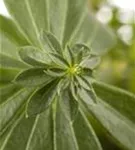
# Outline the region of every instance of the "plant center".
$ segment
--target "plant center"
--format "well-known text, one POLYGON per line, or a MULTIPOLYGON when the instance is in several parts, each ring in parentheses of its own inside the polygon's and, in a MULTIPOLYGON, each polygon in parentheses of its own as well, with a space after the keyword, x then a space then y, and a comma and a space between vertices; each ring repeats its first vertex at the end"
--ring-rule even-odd
POLYGON ((69 67, 67 73, 68 71, 68 74, 72 75, 76 75, 81 73, 81 67, 80 66, 76 64, 76 65, 69 67))

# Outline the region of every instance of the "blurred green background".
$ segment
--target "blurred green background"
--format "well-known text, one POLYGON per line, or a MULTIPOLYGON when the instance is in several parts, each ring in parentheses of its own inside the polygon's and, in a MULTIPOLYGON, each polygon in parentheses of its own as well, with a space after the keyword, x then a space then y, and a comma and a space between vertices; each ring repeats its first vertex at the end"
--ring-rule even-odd
MULTIPOLYGON (((89 0, 89 4, 90 8, 95 14, 98 20, 99 20, 103 23, 109 25, 115 33, 117 38, 117 43, 108 53, 103 56, 101 65, 99 67, 96 73, 96 78, 107 83, 108 83, 135 93, 135 9, 127 9, 121 8, 112 4, 112 0, 89 0)), ((126 0, 123 0, 123 4, 124 2, 126 0)))

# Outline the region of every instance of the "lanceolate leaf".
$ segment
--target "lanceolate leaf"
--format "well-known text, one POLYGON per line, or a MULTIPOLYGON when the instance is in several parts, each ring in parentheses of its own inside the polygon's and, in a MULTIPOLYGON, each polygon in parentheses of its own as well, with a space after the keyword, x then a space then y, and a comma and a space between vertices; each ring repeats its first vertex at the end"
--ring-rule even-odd
POLYGON ((99 141, 96 136, 92 127, 89 123, 89 122, 86 117, 82 110, 80 110, 75 120, 73 125, 74 129, 77 139, 79 147, 79 149, 96 150, 102 150, 102 148, 99 142, 99 141))
POLYGON ((11 150, 16 149, 16 146, 19 147, 20 150, 25 150, 29 139, 31 134, 32 134, 32 130, 34 125, 35 125, 36 121, 34 117, 29 119, 26 119, 23 110, 22 112, 18 118, 17 118, 15 122, 11 127, 8 132, 7 136, 3 139, 1 143, 2 143, 0 148, 2 149, 0 150, 9 150, 9 149, 11 150), (19 137, 16 135, 21 135, 19 134, 24 135, 19 137))
POLYGON ((60 99, 60 104, 62 108, 63 112, 68 120, 70 121, 74 121, 78 113, 78 106, 79 108, 78 103, 76 100, 73 96, 70 90, 68 89, 70 88, 67 88, 65 89, 62 91, 61 90, 60 99))
POLYGON ((98 81, 94 81, 93 84, 93 88, 94 86, 95 91, 100 99, 101 99, 110 105, 115 109, 125 116, 133 122, 135 123, 135 95, 120 89, 112 86, 110 86, 104 83, 98 81))
POLYGON ((89 105, 93 105, 96 104, 97 98, 93 92, 93 91, 86 89, 82 87, 83 88, 78 88, 78 98, 79 98, 83 101, 89 105))
POLYGON ((0 83, 4 84, 5 83, 11 83, 12 81, 19 72, 21 70, 16 69, 2 68, 0 68, 0 83))
POLYGON ((56 95, 56 91, 58 80, 55 80, 46 85, 42 88, 36 91, 31 97, 28 102, 27 107, 27 111, 26 109, 27 116, 30 116, 28 117, 35 115, 36 115, 46 110, 51 104, 54 99, 56 95))
POLYGON ((21 87, 17 85, 11 84, 11 83, 1 88, 0 89, 0 104, 6 100, 8 98, 18 91, 19 91, 21 87))
POLYGON ((22 71, 19 75, 18 74, 14 80, 14 82, 20 85, 23 85, 24 87, 28 87, 26 86, 30 87, 37 86, 49 83, 51 81, 52 81, 53 78, 52 77, 47 75, 44 71, 44 68, 32 68, 30 69, 22 71))
POLYGON ((108 105, 103 103, 104 102, 100 102, 96 105, 91 105, 93 106, 88 105, 86 106, 94 116, 103 128, 111 137, 112 138, 116 141, 117 144, 124 148, 124 147, 129 150, 134 150, 135 144, 134 140, 135 138, 135 125, 129 120, 120 114, 115 110, 108 105))
POLYGON ((43 45, 43 49, 48 52, 57 53, 62 55, 62 50, 61 46, 59 42, 54 35, 48 32, 42 31, 40 35, 40 39, 43 45))
POLYGON ((51 62, 51 60, 48 54, 39 50, 37 50, 39 49, 31 46, 28 46, 20 48, 19 54, 22 60, 28 64, 29 64, 33 66, 40 67, 45 67, 45 65, 49 65, 51 62))
POLYGON ((20 58, 18 57, 17 48, 17 44, 12 41, 8 36, 0 32, 0 43, 1 47, 0 52, 4 54, 12 57, 13 58, 20 58))
POLYGON ((62 57, 61 56, 61 55, 53 53, 50 53, 50 57, 52 58, 52 61, 62 68, 67 68, 69 65, 67 61, 62 57))
POLYGON ((53 150, 57 149, 72 150, 76 150, 84 148, 91 150, 95 149, 98 150, 102 150, 102 149, 98 141, 92 128, 88 123, 87 119, 86 118, 82 112, 78 114, 76 119, 72 125, 65 117, 62 112, 62 108, 60 106, 58 102, 57 101, 55 109, 53 106, 53 109, 49 108, 41 114, 35 117, 25 119, 23 111, 20 116, 16 121, 14 125, 13 124, 9 130, 9 135, 8 133, 5 139, 4 134, 0 139, 2 143, 1 148, 3 150, 9 150, 15 149, 15 148, 20 146, 20 150, 34 150, 41 149, 53 150), (23 135, 18 138, 19 134, 23 135), (81 134, 84 133, 86 134, 81 134))
POLYGON ((39 36, 40 30, 45 29, 43 30, 48 30, 49 26, 48 17, 48 0, 39 0, 41 1, 33 0, 17 0, 19 1, 11 0, 5 0, 5 3, 9 11, 16 21, 18 26, 19 26, 21 30, 25 35, 26 36, 28 41, 34 45, 38 46, 42 45, 41 44, 38 38, 39 36))
POLYGON ((45 72, 48 76, 55 77, 63 77, 65 74, 65 70, 64 69, 52 68, 54 69, 50 69, 44 70, 44 74, 45 72))
POLYGON ((29 44, 25 38, 22 34, 18 29, 18 28, 13 21, 13 20, 10 19, 5 17, 5 16, 0 15, 0 33, 1 33, 6 36, 9 40, 12 40, 10 41, 18 46, 24 45, 28 45, 29 44))
POLYGON ((0 89, 1 98, 0 103, 0 150, 15 150, 19 148, 19 150, 102 150, 101 146, 93 129, 93 120, 95 120, 103 130, 115 143, 124 149, 129 150, 134 150, 135 144, 135 114, 133 110, 135 109, 135 96, 125 91, 113 88, 92 79, 92 73, 98 63, 98 59, 91 59, 90 56, 98 56, 105 52, 115 44, 115 39, 110 29, 109 29, 97 21, 87 7, 87 0, 4 0, 7 7, 16 24, 16 26, 10 19, 0 16, 1 25, 0 34, 2 46, 0 57, 0 85, 4 84, 0 89), (86 112, 94 117, 89 122, 86 116, 86 112), (68 54, 68 58, 66 49, 69 45, 68 54), (71 82, 72 87, 68 87, 71 82))
POLYGON ((78 76, 77 79, 80 85, 80 87, 78 87, 78 89, 77 93, 82 100, 89 104, 92 104, 93 102, 93 104, 97 102, 97 97, 95 91, 94 91, 92 86, 91 83, 87 82, 87 80, 85 78, 81 77, 78 76))
POLYGON ((11 96, 11 97, 7 99, 0 104, 0 134, 2 134, 9 126, 13 124, 14 117, 17 115, 17 111, 19 111, 19 110, 24 104, 30 95, 32 91, 31 89, 27 90, 29 89, 23 89, 18 92, 12 95, 11 96))
POLYGON ((70 39, 74 36, 75 32, 77 32, 77 30, 79 30, 80 25, 83 21, 84 16, 87 10, 87 0, 67 0, 50 0, 49 2, 50 8, 50 12, 49 10, 50 16, 50 22, 51 32, 56 35, 57 38, 58 36, 59 41, 63 44, 63 48, 69 40, 70 39))
POLYGON ((29 67, 26 65, 22 62, 16 59, 9 56, 5 55, 1 53, 0 54, 0 67, 7 68, 18 68, 23 69, 29 67))
POLYGON ((101 53, 113 46, 115 42, 113 34, 96 20, 95 19, 91 14, 88 17, 87 0, 73 0, 75 1, 69 0, 41 0, 37 2, 36 0, 18 0, 17 2, 13 0, 5 0, 5 3, 8 9, 11 14, 15 19, 18 25, 26 36, 29 41, 34 45, 41 47, 43 47, 38 37, 41 30, 48 31, 49 31, 54 34, 63 46, 64 47, 68 42, 72 45, 76 43, 83 43, 87 45, 92 47, 94 51, 93 52, 101 53), (104 36, 104 38, 102 37, 100 36, 104 36))
POLYGON ((88 123, 86 118, 79 112, 75 119, 73 123, 68 119, 67 119, 63 113, 62 107, 60 104, 59 98, 54 105, 56 106, 53 109, 53 127, 54 145, 54 150, 56 149, 73 150, 78 150, 84 148, 91 150, 96 149, 96 150, 100 150, 102 149, 99 143, 94 134, 94 132, 92 128, 86 123, 88 123), (82 134, 84 133, 90 133, 88 134, 82 134), (85 142, 81 141, 84 140, 85 142), (80 130, 81 128, 82 130, 80 130), (81 131, 83 130, 83 132, 81 131), (86 136, 83 136, 84 135, 86 136))

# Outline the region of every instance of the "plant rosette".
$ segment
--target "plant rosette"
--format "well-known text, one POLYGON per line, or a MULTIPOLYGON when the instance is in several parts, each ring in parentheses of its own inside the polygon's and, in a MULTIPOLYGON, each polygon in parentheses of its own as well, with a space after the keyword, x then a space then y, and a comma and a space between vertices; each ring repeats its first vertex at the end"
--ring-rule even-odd
POLYGON ((135 95, 126 91, 120 89, 103 83, 95 79, 93 73, 100 63, 101 56, 116 43, 115 37, 110 29, 99 23, 89 11, 87 7, 87 0, 10 0, 4 0, 7 8, 11 15, 12 19, 0 16, 0 33, 2 49, 0 53, 0 141, 0 150, 86 150, 102 150, 104 146, 100 138, 101 130, 105 136, 106 134, 109 140, 124 150, 135 150, 135 95))

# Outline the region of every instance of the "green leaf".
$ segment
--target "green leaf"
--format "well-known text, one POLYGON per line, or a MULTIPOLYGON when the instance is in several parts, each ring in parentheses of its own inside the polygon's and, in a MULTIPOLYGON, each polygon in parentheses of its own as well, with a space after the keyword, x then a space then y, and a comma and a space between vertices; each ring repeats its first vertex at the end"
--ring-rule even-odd
POLYGON ((17 50, 16 52, 17 48, 17 44, 15 43, 8 37, 2 33, 0 33, 0 43, 1 47, 0 52, 4 54, 12 57, 13 58, 19 58, 18 55, 17 50))
POLYGON ((104 52, 115 44, 115 38, 111 30, 110 30, 96 20, 92 14, 92 13, 88 14, 87 0, 73 0, 75 1, 69 0, 41 0, 37 2, 36 0, 18 0, 17 2, 13 0, 4 0, 7 7, 10 13, 14 18, 20 28, 27 37, 27 40, 34 45, 43 48, 43 46, 41 42, 38 37, 41 30, 48 31, 54 34, 63 46, 64 48, 68 42, 70 46, 76 43, 83 43, 87 45, 88 47, 92 47, 93 52, 96 53, 100 53, 100 54, 104 52))
POLYGON ((11 83, 11 82, 14 78, 19 72, 21 70, 15 69, 10 69, 12 68, 8 69, 10 68, 0 68, 0 83, 4 83, 2 84, 7 83, 11 83))
POLYGON ((97 99, 97 98, 93 92, 93 91, 88 90, 82 87, 78 89, 78 98, 79 98, 83 101, 89 105, 96 105, 97 99))
POLYGON ((25 119, 23 111, 15 122, 10 128, 8 133, 6 133, 0 138, 0 142, 2 143, 0 146, 1 150, 13 150, 20 146, 19 150, 25 150, 23 149, 30 150, 38 150, 42 149, 53 150, 57 149, 61 150, 79 150, 77 149, 83 150, 83 148, 90 149, 102 150, 102 149, 97 138, 96 137, 94 132, 92 128, 88 123, 88 121, 82 112, 78 114, 73 124, 70 123, 68 119, 67 120, 62 111, 60 104, 58 100, 55 104, 54 102, 54 106, 52 109, 51 107, 39 115, 25 119), (23 135, 24 136, 19 136, 19 135, 23 135))
POLYGON ((99 56, 92 56, 91 54, 91 56, 85 59, 81 62, 81 65, 83 68, 94 69, 100 64, 101 60, 99 56))
POLYGON ((31 46, 28 46, 20 48, 19 54, 22 60, 28 64, 33 65, 31 66, 41 67, 45 67, 45 66, 50 64, 51 63, 51 59, 50 59, 48 54, 39 50, 40 49, 31 46))
POLYGON ((10 19, 4 16, 0 15, 0 33, 1 33, 6 36, 9 40, 18 46, 27 45, 29 44, 25 38, 16 25, 13 21, 13 20, 10 19))
POLYGON ((53 105, 53 110, 52 108, 53 116, 53 129, 54 145, 54 150, 56 149, 63 150, 63 149, 66 150, 77 150, 79 149, 76 137, 74 132, 73 127, 71 122, 69 122, 69 118, 68 120, 63 112, 63 109, 61 104, 60 99, 56 99, 55 103, 53 105))
POLYGON ((80 28, 74 37, 71 41, 71 45, 74 45, 76 43, 82 43, 88 46, 89 47, 91 47, 93 55, 94 54, 101 54, 105 53, 108 49, 112 48, 116 43, 116 38, 112 31, 109 28, 102 24, 97 21, 92 13, 89 13, 89 15, 86 15, 82 24, 80 28))
POLYGON ((31 116, 36 115, 46 110, 51 104, 54 99, 54 98, 56 95, 56 91, 58 80, 55 80, 46 85, 42 88, 37 90, 31 97, 29 100, 29 101, 27 105, 27 116, 31 116))
POLYGON ((43 71, 49 76, 56 77, 54 78, 59 77, 63 77, 65 74, 65 70, 63 69, 55 68, 51 68, 53 69, 48 69, 43 71))
POLYGON ((44 50, 48 52, 57 53, 61 55, 62 55, 63 51, 62 53, 62 49, 61 46, 59 42, 54 35, 48 32, 43 31, 40 36, 40 39, 43 45, 44 50))
POLYGON ((20 90, 21 87, 17 85, 11 84, 11 83, 1 88, 0 89, 0 104, 6 100, 6 99, 10 97, 15 93, 20 90))
POLYGON ((22 62, 16 59, 9 56, 5 55, 1 53, 0 54, 0 67, 9 68, 19 68, 22 69, 27 68, 29 67, 22 62))
POLYGON ((65 90, 68 86, 69 84, 69 79, 67 78, 61 78, 61 79, 58 84, 57 91, 59 97, 64 89, 65 90))
POLYGON ((63 113, 63 109, 61 103, 59 99, 58 98, 55 104, 54 102, 53 113, 53 126, 54 144, 54 149, 65 150, 83 150, 83 148, 89 149, 93 149, 100 150, 102 149, 100 145, 98 140, 96 138, 93 130, 91 126, 85 123, 88 123, 86 117, 84 120, 84 116, 81 115, 79 111, 79 113, 76 117, 76 119, 71 123, 72 122, 68 119, 66 117, 63 113), (83 129, 83 133, 82 131, 83 129))
POLYGON ((134 150, 135 144, 134 140, 135 138, 135 124, 134 124, 129 120, 122 115, 117 111, 107 104, 104 103, 99 101, 99 103, 95 105, 88 105, 86 104, 85 106, 95 118, 101 126, 104 129, 105 133, 109 134, 110 136, 117 144, 125 149, 132 150, 134 150))
POLYGON ((102 148, 98 139, 92 127, 86 117, 82 110, 80 110, 73 124, 74 130, 78 144, 80 150, 102 150, 102 148))
POLYGON ((17 118, 15 122, 11 127, 9 130, 8 134, 7 135, 3 140, 2 142, 0 141, 2 143, 0 148, 2 149, 0 150, 10 150, 8 149, 13 150, 15 147, 15 150, 18 146, 20 150, 22 150, 26 149, 26 145, 30 136, 29 136, 32 132, 33 126, 34 126, 36 121, 34 120, 37 120, 33 117, 29 119, 26 119, 24 115, 23 110, 22 112, 18 118, 17 118), (18 139, 18 135, 22 135, 24 136, 20 136, 18 139))
POLYGON ((22 105, 24 105, 24 104, 30 95, 30 93, 33 91, 30 89, 21 89, 20 91, 14 94, 10 97, 4 101, 0 104, 0 134, 2 134, 9 126, 13 124, 14 118, 17 114, 17 112, 21 110, 22 105))
POLYGON ((77 76, 76 78, 79 84, 80 84, 80 88, 78 85, 77 93, 80 99, 84 101, 89 104, 96 104, 97 100, 97 97, 95 91, 94 91, 92 86, 91 83, 90 83, 83 77, 81 77, 77 76))
POLYGON ((34 68, 26 70, 22 71, 19 75, 17 75, 15 79, 14 78, 15 83, 22 85, 26 87, 27 86, 34 87, 32 86, 37 86, 45 84, 47 84, 52 81, 53 78, 44 73, 44 69, 43 71, 44 68, 34 68))
POLYGON ((50 0, 49 2, 50 8, 50 12, 49 10, 50 16, 50 21, 51 31, 59 40, 63 45, 64 48, 66 44, 74 35, 79 29, 80 25, 83 21, 84 16, 87 10, 87 0, 67 0, 50 0))
POLYGON ((84 58, 90 55, 91 54, 91 50, 87 45, 80 43, 82 44, 76 44, 72 46, 72 50, 75 55, 78 55, 81 51, 82 53, 82 57, 80 58, 84 57, 84 58))
POLYGON ((76 44, 71 47, 72 52, 74 55, 75 63, 78 64, 84 59, 82 58, 88 57, 91 53, 91 49, 85 45, 83 44, 76 44))
POLYGON ((92 70, 88 68, 83 68, 82 72, 80 73, 85 76, 92 77, 93 75, 93 70, 92 70))
POLYGON ((33 0, 17 0, 19 1, 11 0, 4 0, 5 3, 11 15, 12 15, 20 29, 24 34, 27 38, 27 40, 31 43, 36 46, 40 46, 41 44, 38 37, 39 37, 39 32, 40 34, 41 29, 48 30, 49 26, 48 11, 48 1, 46 0, 39 0, 41 1, 33 0))
POLYGON ((70 90, 68 89, 69 87, 65 89, 62 90, 64 91, 61 91, 60 100, 60 104, 62 108, 63 112, 68 120, 70 121, 74 121, 78 113, 78 103, 74 97, 73 96, 70 90))
POLYGON ((60 67, 62 68, 66 68, 70 65, 68 63, 61 55, 53 53, 49 53, 52 60, 52 61, 60 67))
POLYGON ((68 45, 65 52, 66 54, 66 59, 67 59, 69 64, 71 65, 69 66, 73 66, 76 62, 74 61, 76 60, 73 52, 69 46, 68 45))
POLYGON ((130 120, 134 123, 135 123, 135 111, 132 110, 135 110, 135 95, 128 92, 124 90, 111 86, 101 82, 97 81, 94 80, 93 83, 93 87, 99 98, 101 99, 110 105, 119 112, 130 120))

